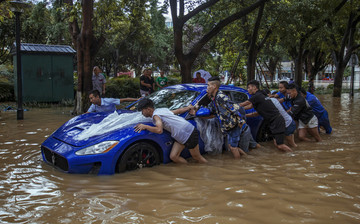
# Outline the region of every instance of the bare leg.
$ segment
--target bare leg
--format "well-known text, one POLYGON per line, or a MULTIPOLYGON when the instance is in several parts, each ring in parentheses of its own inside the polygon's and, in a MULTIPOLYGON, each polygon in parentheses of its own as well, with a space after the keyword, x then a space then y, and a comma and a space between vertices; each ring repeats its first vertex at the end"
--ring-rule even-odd
POLYGON ((181 163, 186 164, 187 162, 184 158, 180 156, 181 153, 185 146, 175 141, 173 145, 172 149, 170 153, 170 158, 173 162, 177 163, 181 163))
POLYGON ((300 140, 303 141, 311 141, 310 139, 306 137, 307 132, 306 128, 300 128, 302 129, 298 129, 299 137, 300 140))
POLYGON ((233 155, 235 159, 238 159, 242 156, 240 155, 245 155, 245 156, 247 155, 241 148, 237 147, 233 147, 229 144, 228 146, 233 155))
POLYGON ((247 154, 240 148, 238 148, 238 150, 240 154, 240 155, 247 156, 247 154))
POLYGON ((200 163, 205 163, 209 162, 200 154, 199 148, 199 146, 198 144, 195 148, 191 149, 189 149, 189 151, 192 157, 200 163))
POLYGON ((235 159, 239 159, 240 158, 240 154, 239 150, 235 147, 233 147, 229 144, 228 146, 233 155, 235 159))
POLYGON ((319 134, 318 128, 316 127, 314 128, 307 128, 307 130, 311 136, 313 136, 317 142, 321 142, 322 140, 319 134))
POLYGON ((275 138, 274 141, 273 140, 275 146, 277 146, 275 147, 283 151, 288 152, 292 152, 292 149, 286 145, 284 144, 279 145, 277 144, 275 138))
POLYGON ((280 144, 282 145, 276 145, 278 149, 279 149, 286 152, 292 152, 292 149, 285 144, 280 144))
POLYGON ((297 147, 297 146, 294 140, 294 134, 293 134, 289 136, 285 136, 285 138, 290 146, 293 147, 297 147))

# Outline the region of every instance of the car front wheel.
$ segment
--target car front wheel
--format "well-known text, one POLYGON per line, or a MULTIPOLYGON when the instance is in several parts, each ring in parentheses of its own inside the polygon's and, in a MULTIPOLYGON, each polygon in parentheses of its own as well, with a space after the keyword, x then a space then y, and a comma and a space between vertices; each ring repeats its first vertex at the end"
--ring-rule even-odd
POLYGON ((137 143, 129 147, 122 156, 119 161, 117 167, 119 172, 134 170, 147 167, 151 167, 159 164, 160 162, 160 157, 155 147, 150 144, 141 142, 143 143, 137 143))
POLYGON ((270 141, 274 138, 273 137, 271 133, 269 125, 267 123, 263 122, 260 127, 258 132, 257 135, 256 141, 259 142, 265 142, 270 141))

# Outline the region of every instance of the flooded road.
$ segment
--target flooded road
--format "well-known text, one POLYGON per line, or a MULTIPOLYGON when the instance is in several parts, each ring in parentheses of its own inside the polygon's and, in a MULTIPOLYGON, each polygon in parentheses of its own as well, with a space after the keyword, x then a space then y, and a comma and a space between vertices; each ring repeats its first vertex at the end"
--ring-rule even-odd
POLYGON ((323 143, 300 143, 293 153, 282 153, 274 149, 272 143, 265 143, 261 149, 252 151, 247 158, 235 160, 228 154, 213 156, 204 156, 209 160, 209 164, 201 165, 192 162, 188 165, 168 164, 142 170, 109 176, 77 175, 66 174, 54 169, 42 161, 39 145, 57 128, 72 117, 69 113, 70 108, 32 109, 24 113, 25 121, 16 121, 16 112, 0 112, 0 153, 1 157, 0 178, 0 223, 296 223, 360 223, 360 95, 355 95, 354 99, 349 98, 347 93, 340 98, 334 98, 324 95, 318 96, 328 111, 333 129, 333 134, 329 135, 322 133, 323 143))

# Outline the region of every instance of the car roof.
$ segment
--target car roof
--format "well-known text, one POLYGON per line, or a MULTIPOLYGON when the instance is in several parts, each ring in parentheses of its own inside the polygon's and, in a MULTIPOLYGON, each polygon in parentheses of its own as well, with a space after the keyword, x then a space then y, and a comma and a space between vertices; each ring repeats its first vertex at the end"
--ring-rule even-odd
MULTIPOLYGON (((193 83, 189 84, 181 84, 173 85, 165 88, 168 89, 186 90, 195 91, 201 92, 207 89, 207 84, 202 84, 193 83)), ((223 91, 237 91, 247 93, 247 90, 243 89, 243 88, 230 85, 221 85, 219 89, 223 91)))

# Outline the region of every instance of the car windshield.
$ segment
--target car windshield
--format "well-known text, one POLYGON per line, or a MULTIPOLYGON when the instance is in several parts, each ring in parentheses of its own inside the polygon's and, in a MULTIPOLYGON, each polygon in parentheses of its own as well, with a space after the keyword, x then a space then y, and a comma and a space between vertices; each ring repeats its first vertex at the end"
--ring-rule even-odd
MULTIPOLYGON (((151 95, 147 97, 150 98, 154 103, 155 108, 167 108, 171 110, 175 110, 189 105, 200 93, 201 92, 187 90, 169 89, 164 89, 159 91, 158 91, 151 94, 151 95)), ((130 110, 134 110, 133 111, 137 109, 137 103, 133 105, 132 105, 130 109, 130 110)))

